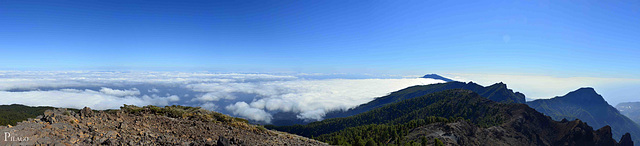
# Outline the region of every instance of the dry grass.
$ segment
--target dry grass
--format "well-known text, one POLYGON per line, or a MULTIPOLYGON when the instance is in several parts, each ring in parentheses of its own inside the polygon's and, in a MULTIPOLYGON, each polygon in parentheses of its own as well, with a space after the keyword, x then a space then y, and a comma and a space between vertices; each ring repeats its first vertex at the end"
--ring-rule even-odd
POLYGON ((193 107, 176 105, 161 107, 151 105, 140 107, 133 105, 126 105, 126 104, 120 108, 122 112, 137 115, 152 114, 165 116, 175 118, 179 118, 193 120, 198 120, 202 121, 227 124, 236 127, 243 128, 248 130, 263 131, 268 131, 263 127, 249 124, 248 120, 240 118, 228 116, 220 113, 202 109, 199 107, 193 107))

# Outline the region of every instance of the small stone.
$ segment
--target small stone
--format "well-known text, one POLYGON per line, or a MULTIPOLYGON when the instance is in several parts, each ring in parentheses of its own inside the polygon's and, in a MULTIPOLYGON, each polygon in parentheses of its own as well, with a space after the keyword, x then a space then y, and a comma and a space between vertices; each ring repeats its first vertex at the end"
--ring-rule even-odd
POLYGON ((100 138, 98 141, 101 143, 99 144, 106 145, 110 145, 111 141, 107 138, 100 138))
POLYGON ((117 132, 113 131, 109 131, 106 133, 106 137, 113 139, 118 137, 119 134, 117 132))
POLYGON ((120 122, 119 126, 117 127, 120 129, 126 129, 127 128, 127 124, 123 122, 120 122))

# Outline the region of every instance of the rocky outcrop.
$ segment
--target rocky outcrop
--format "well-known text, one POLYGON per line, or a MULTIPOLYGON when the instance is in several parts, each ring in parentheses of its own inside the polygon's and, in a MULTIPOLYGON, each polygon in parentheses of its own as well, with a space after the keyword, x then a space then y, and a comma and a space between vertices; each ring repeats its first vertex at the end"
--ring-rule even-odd
POLYGON ((621 146, 633 146, 634 144, 634 143, 631 138, 631 135, 629 133, 625 133, 627 134, 623 135, 619 143, 620 145, 621 146))
MULTIPOLYGON (((579 124, 574 127, 561 127, 560 131, 567 130, 572 131, 561 138, 554 138, 543 135, 550 134, 555 131, 549 131, 531 134, 515 131, 511 127, 501 126, 495 126, 487 128, 480 128, 465 120, 461 120, 453 123, 436 123, 414 129, 407 135, 407 141, 419 141, 423 136, 427 139, 439 139, 446 145, 533 145, 557 145, 580 146, 614 146, 618 145, 622 146, 633 145, 630 139, 622 139, 620 144, 612 140, 610 132, 606 128, 595 131, 584 128, 584 123, 579 124)), ((579 123, 579 121, 573 121, 563 124, 574 124, 579 123)), ((562 135, 561 131, 552 135, 562 135)))
POLYGON ((9 127, 0 127, 0 131, 5 139, 0 140, 0 145, 117 145, 242 145, 327 145, 321 142, 295 135, 265 129, 255 125, 251 125, 244 122, 222 122, 214 120, 206 120, 195 118, 194 113, 188 113, 176 116, 167 116, 148 108, 142 108, 143 112, 129 112, 121 110, 101 111, 94 112, 89 108, 84 108, 78 113, 64 109, 47 110, 42 116, 19 123, 15 126, 9 127))
POLYGON ((83 117, 89 117, 93 116, 93 112, 90 108, 86 107, 85 107, 81 110, 80 111, 80 116, 83 117))

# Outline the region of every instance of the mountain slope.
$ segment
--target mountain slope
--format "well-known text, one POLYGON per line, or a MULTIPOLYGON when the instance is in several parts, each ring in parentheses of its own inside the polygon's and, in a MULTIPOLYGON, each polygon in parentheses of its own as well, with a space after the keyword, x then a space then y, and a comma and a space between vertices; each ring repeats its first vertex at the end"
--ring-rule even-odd
POLYGON ((640 124, 640 102, 627 102, 616 105, 616 107, 620 112, 622 114, 628 117, 635 122, 639 124, 640 124))
POLYGON ((608 125, 611 127, 614 138, 620 138, 627 132, 631 134, 632 138, 636 142, 640 140, 640 126, 622 114, 617 110, 606 102, 602 96, 596 93, 596 91, 592 88, 582 88, 571 92, 563 96, 557 97, 550 99, 543 99, 527 102, 530 107, 535 109, 540 112, 551 117, 555 120, 570 119, 570 120, 579 119, 591 125, 595 128, 603 127, 608 125))
POLYGON ((472 91, 459 89, 454 89, 434 93, 419 97, 405 100, 378 108, 351 117, 330 119, 305 125, 283 126, 266 126, 269 128, 319 139, 334 144, 344 144, 345 139, 350 144, 361 141, 359 139, 369 139, 381 144, 395 144, 416 142, 415 135, 429 131, 437 138, 442 139, 448 144, 469 145, 548 145, 566 144, 573 145, 588 144, 615 145, 616 143, 611 137, 610 131, 605 127, 601 130, 595 131, 585 123, 579 121, 553 121, 550 117, 546 116, 523 104, 510 104, 495 102, 482 97, 472 91), (459 125, 455 128, 439 129, 443 126, 434 126, 432 125, 447 124, 459 125))
POLYGON ((43 106, 37 107, 31 107, 17 104, 14 104, 10 105, 0 105, 0 125, 6 126, 7 125, 16 125, 17 122, 20 122, 28 119, 29 118, 34 118, 39 115, 40 115, 45 112, 44 111, 49 109, 53 109, 53 107, 47 107, 43 106))
POLYGON ((352 116, 376 108, 389 104, 429 94, 450 89, 465 89, 473 91, 491 100, 508 103, 525 103, 525 95, 516 91, 515 93, 510 89, 508 89, 504 83, 497 83, 493 85, 485 87, 471 82, 467 83, 454 81, 453 82, 441 83, 436 84, 412 86, 398 91, 393 92, 387 96, 379 97, 369 102, 348 110, 346 111, 333 111, 326 114, 325 118, 332 118, 352 116))
POLYGON ((161 107, 151 106, 139 107, 126 105, 119 110, 93 111, 87 107, 77 112, 64 109, 46 110, 42 116, 19 123, 15 126, 0 126, 0 131, 8 140, 0 140, 0 145, 35 145, 39 144, 50 145, 283 145, 287 144, 294 145, 327 145, 321 142, 290 134, 268 130, 259 126, 248 124, 246 120, 232 117, 198 108, 181 106, 173 106, 161 107), (6 133, 10 134, 8 139, 6 133))

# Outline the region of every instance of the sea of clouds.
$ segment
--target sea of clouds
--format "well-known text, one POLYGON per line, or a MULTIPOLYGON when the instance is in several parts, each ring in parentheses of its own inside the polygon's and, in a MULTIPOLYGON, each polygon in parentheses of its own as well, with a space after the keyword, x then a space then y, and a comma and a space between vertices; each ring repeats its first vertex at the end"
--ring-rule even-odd
POLYGON ((155 105, 159 106, 174 105, 198 106, 206 109, 244 118, 263 123, 270 123, 275 113, 282 112, 297 113, 297 118, 305 120, 322 120, 327 111, 347 109, 372 100, 377 97, 414 85, 423 85, 444 82, 439 80, 411 77, 379 77, 363 76, 343 78, 339 75, 315 74, 267 74, 184 72, 108 72, 86 71, 0 71, 0 104, 21 104, 33 106, 49 106, 73 108, 82 108, 86 106, 96 109, 116 109, 125 104, 142 106, 147 105, 155 105))

